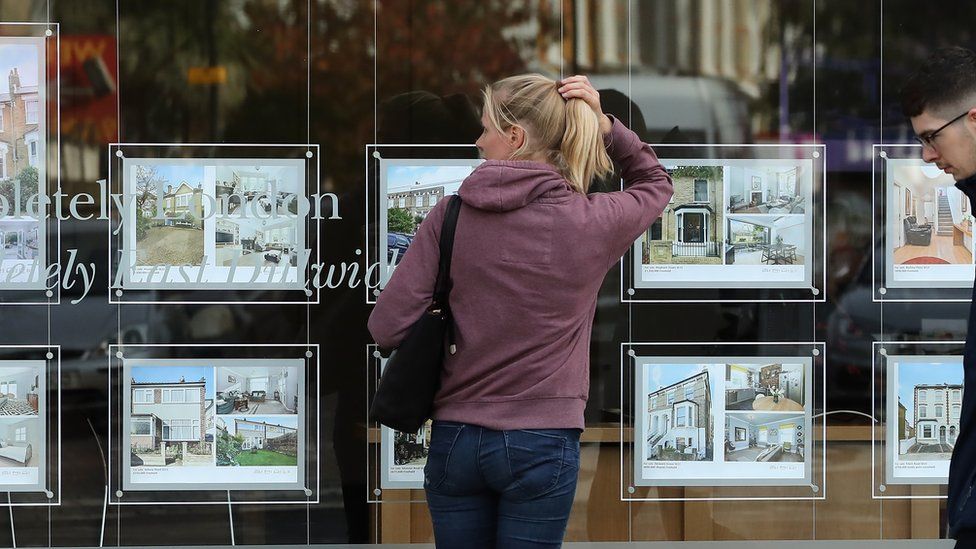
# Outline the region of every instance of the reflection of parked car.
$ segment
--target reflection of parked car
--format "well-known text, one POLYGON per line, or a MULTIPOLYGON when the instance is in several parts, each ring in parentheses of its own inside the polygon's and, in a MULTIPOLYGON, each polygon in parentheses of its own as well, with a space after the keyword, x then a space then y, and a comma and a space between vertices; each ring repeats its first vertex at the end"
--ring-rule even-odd
POLYGON ((387 237, 387 250, 388 254, 387 261, 397 264, 406 252, 412 240, 412 237, 401 233, 389 233, 387 237), (397 254, 394 256, 394 251, 397 254))
POLYGON ((281 258, 281 252, 277 250, 272 250, 264 255, 265 260, 270 261, 275 263, 279 263, 281 258))

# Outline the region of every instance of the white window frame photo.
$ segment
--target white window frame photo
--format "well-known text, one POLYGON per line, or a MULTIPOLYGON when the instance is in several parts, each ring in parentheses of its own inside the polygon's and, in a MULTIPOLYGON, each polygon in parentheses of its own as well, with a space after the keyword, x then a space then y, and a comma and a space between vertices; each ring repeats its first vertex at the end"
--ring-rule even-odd
POLYGON ((704 179, 696 178, 693 184, 693 194, 694 192, 693 201, 695 203, 710 203, 710 194, 709 183, 708 179, 704 179), (698 187, 699 183, 704 183, 704 199, 699 199, 698 194, 698 187))
POLYGON ((676 213, 676 242, 683 243, 689 243, 700 244, 709 242, 709 230, 710 212, 704 208, 688 208, 676 213), (703 229, 702 242, 688 242, 684 240, 684 216, 688 214, 703 214, 703 220, 702 227, 703 229))
POLYGON ((15 442, 27 442, 27 426, 23 426, 15 429, 15 436, 14 438, 15 442))
POLYGON ((25 124, 39 124, 39 100, 36 98, 24 99, 25 107, 25 124))

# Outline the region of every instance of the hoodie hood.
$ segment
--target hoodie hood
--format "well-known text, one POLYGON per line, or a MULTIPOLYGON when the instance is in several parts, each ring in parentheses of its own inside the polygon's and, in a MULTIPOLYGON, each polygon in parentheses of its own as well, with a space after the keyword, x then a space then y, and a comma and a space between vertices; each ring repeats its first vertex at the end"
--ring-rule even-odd
POLYGON ((489 160, 478 166, 463 182, 458 191, 459 195, 464 203, 478 209, 497 212, 505 212, 519 209, 544 196, 555 198, 567 196, 574 192, 565 179, 554 167, 546 163, 529 161, 505 161, 489 160))

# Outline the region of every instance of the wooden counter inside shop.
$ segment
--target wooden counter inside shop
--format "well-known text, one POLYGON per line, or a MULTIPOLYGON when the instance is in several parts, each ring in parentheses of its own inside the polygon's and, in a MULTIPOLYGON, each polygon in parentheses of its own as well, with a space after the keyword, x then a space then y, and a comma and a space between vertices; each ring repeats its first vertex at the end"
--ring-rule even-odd
MULTIPOLYGON (((581 438, 581 467, 576 499, 567 530, 566 541, 646 541, 792 539, 883 539, 930 539, 939 537, 941 499, 877 499, 872 496, 872 431, 868 425, 828 425, 827 430, 827 486, 824 500, 690 501, 621 501, 620 473, 629 461, 627 446, 622 466, 620 441, 631 442, 632 428, 609 423, 588 426, 581 438)), ((371 516, 377 522, 372 530, 379 535, 375 542, 391 543, 432 542, 433 536, 423 490, 386 490, 371 516)), ((671 488, 683 498, 708 498, 715 489, 707 487, 671 488)), ((903 487, 912 496, 939 496, 938 486, 903 487)), ((876 451, 880 451, 883 429, 879 425, 874 432, 876 451)), ((814 440, 822 440, 822 428, 814 428, 814 440)), ((370 442, 379 442, 378 430, 371 430, 370 442)), ((775 494, 776 487, 768 487, 762 492, 775 494)))

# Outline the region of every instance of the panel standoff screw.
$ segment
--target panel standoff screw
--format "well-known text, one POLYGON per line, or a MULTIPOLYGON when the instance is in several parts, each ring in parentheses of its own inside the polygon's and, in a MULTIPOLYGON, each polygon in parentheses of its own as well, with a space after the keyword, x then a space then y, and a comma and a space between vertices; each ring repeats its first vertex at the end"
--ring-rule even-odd
POLYGON ((373 158, 380 159, 381 157, 381 155, 379 151, 374 151, 372 154, 373 158))

